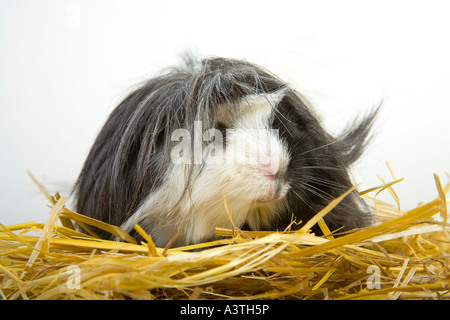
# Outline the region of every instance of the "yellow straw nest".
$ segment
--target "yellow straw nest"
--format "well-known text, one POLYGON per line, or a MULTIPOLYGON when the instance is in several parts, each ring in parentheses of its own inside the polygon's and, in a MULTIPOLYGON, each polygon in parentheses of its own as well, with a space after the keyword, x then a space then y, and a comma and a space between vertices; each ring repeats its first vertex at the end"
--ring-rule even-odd
POLYGON ((66 197, 58 195, 49 197, 53 205, 46 223, 31 222, 7 226, 0 224, 0 298, 5 299, 450 299, 450 241, 446 195, 450 187, 442 188, 439 176, 435 175, 438 197, 409 211, 401 211, 393 186, 398 180, 361 192, 361 196, 372 202, 377 214, 377 224, 369 228, 357 230, 338 237, 330 233, 323 218, 346 194, 334 200, 311 220, 301 224, 300 230, 279 232, 253 232, 236 229, 215 229, 221 240, 184 247, 171 248, 170 243, 164 248, 155 247, 151 237, 136 225, 136 229, 146 240, 139 244, 121 229, 76 213, 65 207, 66 197), (94 233, 88 235, 75 231, 72 220, 87 229, 89 225, 104 229, 122 239, 122 242, 99 239, 94 233), (391 205, 376 198, 384 190, 391 193, 397 204, 391 205), (309 231, 317 222, 325 235, 318 237, 309 231))

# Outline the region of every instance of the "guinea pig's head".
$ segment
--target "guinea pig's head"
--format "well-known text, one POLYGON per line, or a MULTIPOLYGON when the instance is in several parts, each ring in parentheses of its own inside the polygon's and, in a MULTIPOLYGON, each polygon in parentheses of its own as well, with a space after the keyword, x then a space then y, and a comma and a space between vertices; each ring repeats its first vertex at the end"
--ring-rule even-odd
MULTIPOLYGON (((194 197, 193 205, 206 201, 211 208, 215 206, 220 211, 224 212, 224 202, 225 200, 235 223, 241 225, 246 222, 251 224, 256 230, 261 222, 253 223, 252 212, 260 208, 270 208, 274 210, 285 203, 285 198, 290 186, 286 173, 291 159, 290 148, 287 140, 279 135, 279 129, 274 127, 275 117, 277 117, 277 107, 284 95, 284 89, 269 93, 263 93, 247 95, 231 103, 221 104, 216 107, 214 128, 206 130, 203 135, 202 166, 200 166, 195 180, 190 182, 196 186, 191 191, 190 197, 194 197)), ((266 216, 264 222, 269 223, 272 217, 266 216)))
POLYGON ((216 125, 219 130, 214 132, 219 133, 217 141, 219 146, 223 148, 221 158, 216 158, 216 154, 206 153, 205 158, 206 164, 213 164, 221 181, 226 182, 227 191, 229 195, 245 197, 256 205, 273 201, 284 197, 289 187, 285 177, 286 170, 290 161, 290 153, 287 141, 279 135, 279 130, 273 126, 277 106, 282 98, 283 90, 274 93, 245 96, 233 105, 220 105, 217 110, 216 119, 216 125))
MULTIPOLYGON (((195 221, 192 234, 201 234, 202 224, 230 227, 232 223, 239 226, 246 224, 255 229, 260 229, 262 224, 268 227, 276 215, 286 204, 286 196, 290 187, 287 171, 292 156, 288 140, 281 136, 277 124, 287 120, 284 115, 280 114, 279 105, 285 98, 288 88, 281 80, 262 69, 246 62, 226 59, 209 59, 202 64, 195 86, 191 87, 192 106, 185 109, 187 112, 183 128, 176 128, 171 136, 172 145, 170 146, 172 170, 171 177, 178 177, 178 185, 185 185, 183 192, 178 192, 182 201, 177 202, 177 210, 184 212, 196 212, 188 215, 195 221), (268 213, 261 215, 262 210, 268 213), (280 118, 281 122, 275 119, 280 118)), ((172 187, 175 182, 168 182, 172 187)))
MULTIPOLYGON (((187 207, 197 208, 197 212, 205 212, 216 220, 210 223, 229 226, 230 215, 236 225, 241 226, 245 225, 253 230, 286 228, 292 219, 305 222, 332 200, 352 187, 348 168, 360 155, 365 145, 375 112, 359 123, 348 126, 338 138, 328 134, 306 100, 277 77, 256 66, 240 61, 218 59, 205 62, 215 71, 203 73, 201 92, 194 95, 197 109, 200 101, 208 103, 203 112, 195 114, 198 121, 194 124, 193 154, 189 153, 190 164, 194 164, 192 179, 186 179, 188 187, 185 191, 189 199, 187 207), (225 216, 224 201, 229 211, 225 216)), ((332 229, 342 228, 349 229, 368 225, 371 220, 364 203, 355 191, 345 199, 325 218, 332 229)), ((208 220, 203 214, 200 219, 208 220)))

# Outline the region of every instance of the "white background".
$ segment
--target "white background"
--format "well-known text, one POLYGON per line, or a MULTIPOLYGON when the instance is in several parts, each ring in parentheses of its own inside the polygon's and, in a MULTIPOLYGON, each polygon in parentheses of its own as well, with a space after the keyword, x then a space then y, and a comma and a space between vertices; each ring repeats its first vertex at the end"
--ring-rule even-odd
POLYGON ((130 86, 177 62, 180 53, 191 49, 202 56, 212 55, 246 59, 261 65, 282 77, 307 97, 322 116, 323 124, 335 132, 356 114, 366 112, 383 97, 385 106, 376 127, 376 137, 365 155, 355 167, 355 182, 363 184, 362 189, 380 185, 379 175, 388 180, 392 180, 384 162, 389 161, 398 177, 407 178, 397 188, 403 208, 410 209, 422 201, 430 201, 437 196, 433 175, 436 171, 445 184, 448 180, 446 173, 450 171, 450 137, 448 128, 450 116, 450 30, 449 8, 444 1, 267 1, 229 0, 225 1, 53 0, 0 0, 0 223, 7 224, 34 221, 45 222, 49 211, 45 198, 26 175, 27 168, 52 192, 58 190, 68 195, 92 143, 107 116, 126 94, 130 86))

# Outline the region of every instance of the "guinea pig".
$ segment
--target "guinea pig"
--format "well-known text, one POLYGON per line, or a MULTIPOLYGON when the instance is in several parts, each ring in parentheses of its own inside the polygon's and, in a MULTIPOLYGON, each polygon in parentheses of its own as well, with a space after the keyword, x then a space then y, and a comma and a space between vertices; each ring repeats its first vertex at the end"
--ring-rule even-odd
MULTIPOLYGON (((223 58, 189 59, 183 65, 169 69, 144 83, 126 97, 113 111, 99 133, 88 155, 75 186, 76 210, 83 214, 120 227, 139 239, 134 227, 137 223, 150 235, 157 246, 164 247, 179 229, 181 232, 172 245, 182 246, 216 239, 215 227, 236 227, 250 230, 284 230, 293 220, 305 223, 331 201, 353 186, 348 169, 361 155, 368 141, 378 107, 360 120, 351 122, 337 138, 326 131, 304 97, 276 76, 256 65, 245 61, 223 58)), ((323 218, 331 230, 349 230, 373 224, 373 216, 357 191, 353 191, 323 218)), ((96 230, 102 238, 113 239, 106 231, 96 230)), ((316 225, 312 232, 321 233, 316 225)))

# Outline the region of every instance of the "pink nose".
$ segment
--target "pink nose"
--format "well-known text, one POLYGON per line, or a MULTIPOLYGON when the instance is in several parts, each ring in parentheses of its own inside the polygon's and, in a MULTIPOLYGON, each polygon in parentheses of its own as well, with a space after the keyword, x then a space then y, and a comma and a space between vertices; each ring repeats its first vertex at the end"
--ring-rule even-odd
POLYGON ((276 180, 276 176, 279 170, 279 166, 278 163, 271 161, 270 161, 261 165, 260 170, 261 175, 263 175, 270 179, 276 180))

